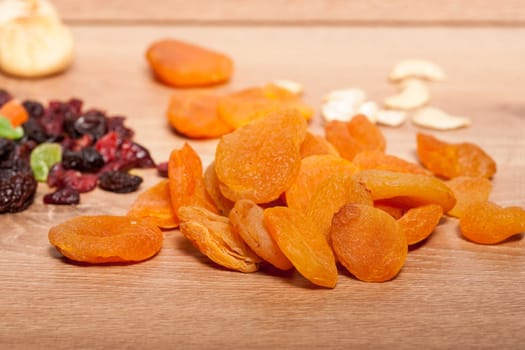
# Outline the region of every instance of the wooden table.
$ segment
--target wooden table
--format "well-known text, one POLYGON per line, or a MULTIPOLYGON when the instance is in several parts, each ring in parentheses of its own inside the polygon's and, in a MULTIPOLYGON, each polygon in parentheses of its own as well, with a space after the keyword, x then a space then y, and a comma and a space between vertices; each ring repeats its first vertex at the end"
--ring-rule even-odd
MULTIPOLYGON (((522 235, 494 247, 470 243, 459 236, 456 219, 446 218, 425 243, 410 251, 405 267, 394 281, 379 284, 359 282, 341 270, 337 287, 333 291, 314 287, 295 272, 281 274, 270 271, 246 274, 222 270, 201 255, 177 231, 167 232, 161 254, 143 263, 126 266, 80 266, 64 260, 48 243, 47 232, 52 225, 80 214, 124 214, 138 193, 119 195, 98 190, 82 197, 82 203, 75 207, 43 206, 41 197, 50 190, 41 184, 33 207, 22 213, 0 216, 0 348, 140 348, 298 348, 458 348, 483 348, 522 349, 525 342, 525 243, 522 235)), ((407 25, 345 23, 320 21, 307 24, 283 22, 254 25, 237 19, 229 24, 215 21, 146 21, 134 18, 114 22, 109 18, 91 22, 67 7, 65 1, 58 1, 69 17, 77 43, 76 63, 66 74, 38 81, 19 80, 0 76, 0 86, 23 98, 54 99, 82 98, 87 106, 104 108, 111 114, 124 114, 136 132, 136 140, 149 148, 157 161, 166 160, 170 151, 188 141, 197 149, 206 165, 213 157, 216 141, 189 141, 175 135, 168 129, 164 114, 172 90, 152 80, 143 55, 148 44, 157 38, 176 37, 228 52, 236 61, 234 80, 217 90, 228 91, 261 84, 275 78, 289 78, 305 84, 305 100, 318 108, 322 94, 334 88, 361 87, 377 102, 396 90, 385 79, 394 62, 416 56, 438 62, 450 77, 446 82, 431 84, 432 105, 473 119, 470 129, 432 133, 448 141, 468 141, 477 143, 496 159, 498 167, 491 199, 500 204, 525 206, 525 30, 522 17, 507 10, 512 26, 498 26, 483 18, 471 25, 439 25, 440 19, 430 23, 411 22, 407 25)), ((387 151, 415 161, 415 134, 419 129, 408 123, 399 128, 381 128, 387 139, 387 151)), ((145 170, 142 190, 158 181, 154 171, 145 170)), ((314 132, 322 132, 319 115, 309 126, 314 132)), ((112 11, 101 11, 111 17, 112 11)))

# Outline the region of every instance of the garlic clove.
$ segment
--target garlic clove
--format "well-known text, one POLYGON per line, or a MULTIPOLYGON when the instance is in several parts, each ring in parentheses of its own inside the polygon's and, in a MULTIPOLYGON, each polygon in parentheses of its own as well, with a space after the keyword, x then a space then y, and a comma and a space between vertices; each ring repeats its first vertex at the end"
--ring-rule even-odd
POLYGON ((430 99, 430 95, 427 87, 425 83, 418 79, 408 79, 401 82, 401 91, 396 95, 388 97, 384 100, 384 105, 390 109, 407 110, 418 108, 426 104, 430 99))
POLYGON ((401 125, 406 121, 407 117, 407 112, 403 111, 393 110, 386 110, 382 109, 377 112, 377 123, 383 125, 394 127, 397 127, 401 125))
POLYGON ((446 76, 442 69, 436 64, 432 62, 426 60, 416 59, 409 59, 400 62, 394 66, 389 76, 390 81, 399 81, 404 80, 408 78, 418 78, 433 81, 442 81, 446 79, 446 76))
POLYGON ((452 116, 440 109, 433 107, 428 107, 422 109, 415 113, 412 118, 412 122, 416 125, 422 127, 438 130, 451 130, 469 126, 471 123, 470 119, 465 117, 452 116))

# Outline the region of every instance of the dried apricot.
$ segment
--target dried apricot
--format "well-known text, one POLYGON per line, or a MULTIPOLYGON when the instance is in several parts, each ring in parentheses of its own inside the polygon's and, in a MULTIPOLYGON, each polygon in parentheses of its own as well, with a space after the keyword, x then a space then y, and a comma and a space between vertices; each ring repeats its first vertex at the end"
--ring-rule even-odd
POLYGON ((370 150, 384 151, 386 147, 386 141, 380 129, 367 118, 363 115, 355 115, 349 122, 331 121, 325 125, 325 129, 326 139, 333 144, 342 157, 351 160, 360 152, 370 150))
POLYGON ((335 174, 350 175, 357 173, 357 168, 349 161, 340 157, 332 155, 314 155, 302 159, 299 172, 297 176, 285 193, 287 205, 291 208, 295 208, 304 212, 309 204, 312 195, 323 181, 335 174))
POLYGON ((281 270, 290 270, 293 266, 289 260, 282 252, 264 226, 263 220, 264 216, 264 210, 252 201, 241 199, 235 203, 235 205, 230 212, 229 217, 234 230, 255 253, 264 260, 281 270))
POLYGON ((406 210, 402 207, 394 205, 394 203, 392 203, 387 199, 383 200, 378 200, 374 201, 374 207, 375 207, 384 211, 390 215, 396 220, 402 217, 406 210))
POLYGON ((301 146, 300 152, 301 154, 301 158, 305 158, 312 155, 330 154, 335 156, 339 156, 338 152, 333 145, 328 142, 324 137, 307 132, 304 140, 301 146))
POLYGON ((215 163, 211 162, 204 172, 204 184, 206 191, 211 198, 216 207, 218 208, 221 214, 227 216, 233 207, 235 203, 230 200, 223 195, 220 190, 220 182, 216 174, 215 167, 215 163))
POLYGON ((327 242, 325 237, 317 228, 312 219, 308 217, 299 211, 286 207, 272 207, 264 210, 264 225, 281 250, 303 276, 314 284, 325 287, 334 288, 337 282, 337 269, 333 253, 327 242))
POLYGON ((392 279, 399 273, 405 262, 408 251, 407 241, 398 222, 382 210, 367 205, 351 203, 344 206, 336 213, 333 219, 330 234, 333 249, 338 260, 347 270, 360 280, 370 282, 384 282, 392 279))
POLYGON ((151 187, 139 195, 132 205, 127 215, 131 217, 148 218, 152 219, 156 225, 163 229, 170 229, 178 227, 179 222, 173 211, 170 194, 169 184, 169 180, 163 179, 155 185, 151 187))
POLYGON ((454 206, 456 201, 452 191, 440 180, 431 176, 417 174, 403 173, 380 170, 363 170, 356 175, 359 181, 363 182, 370 191, 374 200, 391 199, 390 203, 394 204, 401 207, 415 207, 427 204, 439 204, 445 213, 454 206))
POLYGON ((206 256, 216 263, 224 267, 242 272, 253 272, 258 270, 260 259, 246 245, 240 236, 233 230, 228 218, 217 215, 204 208, 195 206, 188 206, 179 208, 179 215, 181 220, 180 229, 181 233, 187 238, 206 256))
POLYGON ((286 111, 293 110, 297 112, 307 120, 312 118, 314 112, 312 108, 304 103, 300 97, 285 89, 280 88, 272 84, 265 85, 267 86, 250 88, 232 93, 221 98, 218 104, 218 111, 220 118, 234 128, 238 128, 247 124, 257 119, 276 113, 282 113, 286 111))
POLYGON ((433 231, 439 222, 443 214, 443 210, 442 207, 436 204, 431 204, 423 206, 409 209, 398 221, 402 229, 406 236, 408 245, 419 243, 428 237, 433 231))
POLYGON ((217 146, 215 160, 215 168, 217 176, 222 184, 221 191, 224 196, 234 201, 241 199, 250 199, 257 203, 263 203, 275 200, 290 186, 299 172, 301 162, 299 150, 306 133, 306 121, 297 112, 288 112, 275 114, 255 121, 238 129, 231 133, 222 137, 217 146))
POLYGON ((160 251, 163 240, 163 232, 149 219, 134 218, 125 216, 80 216, 52 227, 49 232, 48 237, 51 244, 62 254, 71 260, 96 264, 103 263, 126 262, 136 262, 148 259, 160 251))
POLYGON ((467 207, 474 203, 487 201, 492 189, 492 183, 487 178, 479 177, 460 176, 444 182, 452 190, 456 199, 456 205, 446 213, 449 215, 454 216, 459 218, 463 216, 467 207))
POLYGON ((177 132, 191 138, 214 138, 219 137, 231 131, 231 127, 219 117, 217 109, 218 103, 220 96, 208 93, 182 92, 176 92, 171 98, 167 113, 167 117, 170 124, 177 132))
POLYGON ((356 181, 355 177, 347 174, 339 173, 328 178, 319 185, 313 193, 306 209, 306 215, 313 219, 318 228, 325 236, 329 241, 329 233, 333 216, 340 208, 349 203, 358 203, 373 206, 372 196, 364 184, 356 181))
POLYGON ((417 138, 417 150, 418 156, 422 164, 434 174, 446 178, 452 178, 460 176, 467 176, 491 178, 496 172, 496 163, 488 154, 477 145, 470 143, 448 143, 440 140, 430 135, 418 133, 417 138))
POLYGON ((146 58, 156 77, 162 82, 169 85, 180 87, 189 87, 213 85, 225 82, 230 79, 233 72, 233 61, 227 56, 221 53, 178 40, 168 39, 155 42, 147 49, 146 58))
POLYGON ((352 162, 361 170, 372 169, 418 174, 431 175, 431 173, 417 164, 409 162, 396 156, 386 154, 380 151, 374 150, 376 151, 364 151, 359 153, 353 158, 352 162))
POLYGON ((460 231, 465 237, 474 242, 482 244, 496 244, 504 241, 512 236, 525 232, 525 209, 516 206, 503 208, 491 202, 486 201, 474 203, 470 205, 465 209, 464 214, 460 219, 459 223, 460 231))
POLYGON ((168 164, 168 172, 170 193, 171 201, 174 213, 178 218, 178 209, 183 206, 189 206, 194 205, 203 207, 215 213, 219 212, 218 211, 205 189, 204 184, 202 170, 202 164, 198 155, 189 144, 185 143, 181 149, 176 149, 171 152, 168 164))

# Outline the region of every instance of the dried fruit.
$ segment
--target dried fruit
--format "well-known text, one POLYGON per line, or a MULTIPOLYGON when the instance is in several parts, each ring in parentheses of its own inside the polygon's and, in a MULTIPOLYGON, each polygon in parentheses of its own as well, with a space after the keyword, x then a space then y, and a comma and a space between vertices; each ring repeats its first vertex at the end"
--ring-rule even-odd
POLYGON ((218 208, 220 213, 225 216, 228 216, 235 203, 230 200, 224 196, 220 190, 221 184, 216 174, 215 168, 215 164, 213 161, 206 169, 204 173, 204 185, 207 193, 211 198, 216 207, 218 208))
POLYGON ((525 209, 518 207, 501 207, 491 202, 478 202, 472 204, 465 209, 464 215, 460 218, 459 225, 462 235, 473 242, 483 244, 495 244, 500 243, 515 235, 525 232, 525 209))
POLYGON ((272 207, 264 210, 264 225, 281 250, 303 276, 314 284, 325 287, 334 288, 337 282, 337 270, 333 253, 327 242, 325 237, 317 228, 312 219, 308 217, 299 211, 286 207, 272 207))
POLYGON ((23 171, 15 167, 5 168, 0 168, 0 213, 12 213, 21 211, 25 209, 33 202, 37 187, 37 182, 31 172, 27 170, 23 171))
POLYGON ((140 176, 130 174, 125 172, 119 171, 106 171, 99 175, 99 187, 104 190, 116 193, 128 193, 136 191, 139 187, 143 180, 140 176))
POLYGON ((166 39, 155 42, 148 47, 146 54, 146 58, 151 68, 157 79, 166 84, 178 87, 186 87, 205 86, 219 84, 228 81, 233 73, 233 62, 229 57, 224 54, 189 43, 178 40, 170 39, 166 39))
POLYGON ((346 123, 337 121, 333 121, 325 125, 326 140, 333 144, 343 158, 350 160, 358 153, 367 150, 376 150, 384 152, 386 145, 385 139, 380 129, 372 123, 363 115, 356 115, 351 121, 346 123))
POLYGON ((374 200, 387 199, 392 199, 391 203, 395 203, 402 207, 415 207, 427 204, 439 204, 445 213, 454 206, 456 201, 452 191, 441 181, 433 177, 425 175, 404 173, 379 170, 363 170, 356 175, 359 181, 365 184, 370 191, 374 200))
POLYGON ((460 176, 484 177, 491 178, 496 172, 496 164, 494 160, 477 145, 470 143, 447 143, 427 134, 417 133, 417 154, 422 164, 436 175, 446 178, 452 178, 460 176))
POLYGON ((221 98, 219 95, 207 93, 200 93, 190 92, 192 93, 176 92, 171 98, 167 112, 167 116, 170 124, 176 131, 190 138, 215 138, 223 135, 233 130, 232 127, 220 118, 218 112, 218 102, 221 98))
POLYGON ((483 177, 479 177, 459 176, 445 182, 448 187, 452 190, 456 199, 456 205, 446 213, 449 215, 461 218, 464 214, 468 206, 475 203, 488 201, 490 193, 492 189, 492 183, 487 179, 483 177))
POLYGON ((333 249, 337 258, 347 270, 360 280, 370 282, 383 282, 393 279, 399 272, 403 266, 407 256, 408 250, 407 240, 398 222, 389 215, 381 210, 370 206, 359 204, 347 204, 336 213, 333 219, 330 233, 333 249))
POLYGON ((430 204, 423 206, 409 209, 398 221, 399 225, 406 236, 408 245, 412 245, 420 242, 427 238, 433 231, 439 222, 443 214, 443 210, 442 207, 436 204, 430 204))
POLYGON ((328 142, 324 137, 307 132, 304 140, 300 147, 301 158, 305 158, 312 155, 330 154, 335 156, 339 156, 338 152, 333 145, 328 142))
POLYGON ((243 272, 253 272, 258 270, 260 260, 246 245, 237 233, 233 230, 228 218, 214 214, 204 208, 192 206, 179 207, 178 215, 181 221, 180 230, 184 236, 190 240, 202 253, 216 263, 227 268, 243 272))
POLYGON ((52 166, 47 177, 47 184, 51 187, 56 187, 61 188, 68 187, 73 189, 81 193, 89 192, 96 188, 98 181, 98 176, 94 174, 83 174, 79 171, 71 170, 64 169, 62 163, 57 163, 53 166, 52 166))
POLYGON ((93 147, 85 147, 79 151, 75 151, 65 150, 62 155, 62 163, 65 169, 73 169, 85 172, 95 172, 104 166, 105 162, 101 154, 93 147))
POLYGON ((163 234, 158 227, 148 220, 144 220, 123 216, 80 216, 52 227, 49 232, 49 242, 62 254, 71 260, 95 264, 104 263, 127 262, 136 262, 145 260, 157 254, 161 248, 163 238, 163 234))
POLYGON ((263 222, 264 216, 264 210, 252 201, 241 199, 235 203, 235 205, 229 214, 229 218, 234 230, 257 255, 277 268, 283 270, 290 270, 293 266, 289 260, 282 252, 266 229, 263 222))
POLYGON ((11 125, 15 128, 22 125, 24 123, 29 119, 29 115, 24 106, 14 99, 11 100, 4 104, 0 108, 0 115, 9 119, 11 125))
POLYGON ((412 118, 412 122, 416 125, 422 127, 438 130, 451 130, 469 126, 471 123, 470 119, 465 117, 452 116, 437 108, 433 107, 426 107, 416 112, 412 118))
POLYGON ((416 174, 431 175, 431 173, 417 164, 409 162, 396 156, 386 154, 380 151, 364 151, 359 153, 353 158, 352 163, 362 170, 371 169, 410 173, 416 174))
POLYGON ((140 194, 133 203, 127 215, 131 217, 146 218, 151 219, 160 229, 171 229, 175 228, 179 225, 179 221, 175 215, 172 208, 169 187, 169 180, 164 179, 140 194))
POLYGON ((416 59, 408 59, 400 62, 395 65, 392 70, 388 78, 393 81, 399 81, 404 80, 408 78, 417 78, 429 80, 434 81, 441 81, 445 79, 445 75, 441 68, 436 64, 432 62, 426 60, 416 59))
POLYGON ((62 155, 62 148, 60 144, 54 143, 44 143, 37 146, 31 153, 30 160, 30 164, 34 174, 37 181, 44 182, 46 181, 50 168, 55 164, 61 161, 62 155))
POLYGON ((0 115, 0 138, 4 138, 16 140, 22 138, 24 135, 24 129, 20 126, 15 128, 12 126, 10 120, 0 115))
POLYGON ((80 203, 80 193, 75 189, 71 187, 63 187, 58 189, 51 193, 44 195, 43 200, 44 204, 65 205, 71 205, 80 203))
POLYGON ((275 200, 290 186, 299 172, 300 164, 300 147, 306 135, 306 121, 297 113, 290 112, 286 113, 280 113, 258 120, 222 137, 217 147, 215 159, 215 167, 217 176, 222 184, 221 191, 229 200, 250 199, 257 203, 263 203, 275 200))
POLYGON ((401 218, 405 212, 406 210, 405 208, 398 206, 397 206, 392 203, 387 199, 385 200, 378 200, 374 201, 374 207, 384 211, 397 220, 401 218))
POLYGON ((267 116, 273 114, 282 114, 290 111, 294 111, 300 114, 307 120, 312 118, 314 112, 312 108, 304 103, 298 96, 286 90, 271 84, 261 87, 249 88, 226 95, 219 100, 218 107, 218 112, 221 119, 235 129, 245 125, 253 121, 267 116))
POLYGON ((304 90, 303 86, 299 83, 295 81, 283 79, 278 79, 273 81, 269 84, 276 86, 280 88, 288 91, 293 94, 298 96, 302 95, 304 90))
POLYGON ((302 159, 299 172, 285 193, 286 200, 288 207, 297 209, 304 212, 308 206, 311 198, 321 183, 334 174, 347 175, 354 175, 358 170, 352 163, 345 159, 332 155, 314 155, 302 159))
POLYGON ((400 85, 400 92, 396 95, 388 97, 384 100, 384 105, 391 109, 406 110, 410 110, 418 108, 426 104, 430 99, 430 95, 426 85, 422 80, 412 79, 403 80, 400 85))

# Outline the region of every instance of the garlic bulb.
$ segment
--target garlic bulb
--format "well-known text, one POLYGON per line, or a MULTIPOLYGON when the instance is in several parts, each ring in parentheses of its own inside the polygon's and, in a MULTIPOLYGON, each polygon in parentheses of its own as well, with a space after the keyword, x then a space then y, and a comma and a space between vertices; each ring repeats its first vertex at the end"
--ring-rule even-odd
POLYGON ((63 25, 55 9, 49 2, 42 0, 23 1, 19 0, 0 0, 0 55, 0 70, 10 75, 29 78, 50 75, 60 72, 68 68, 73 61, 74 51, 73 38, 69 29, 63 25))

